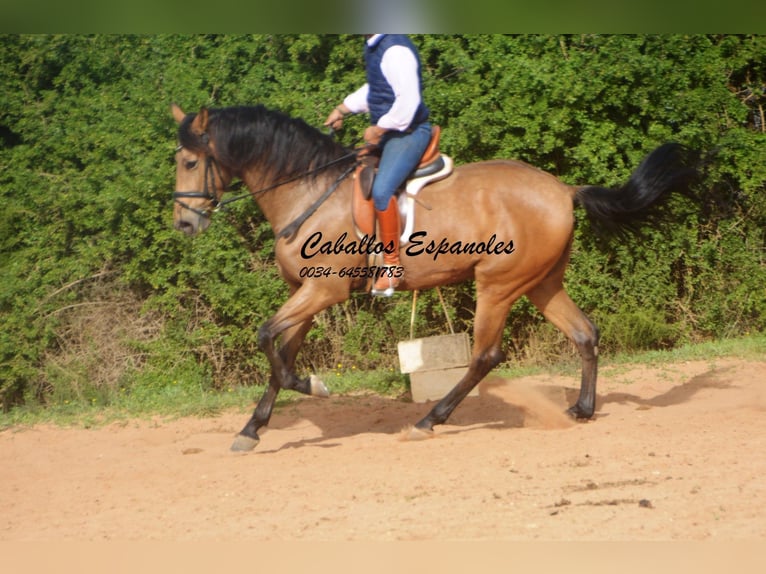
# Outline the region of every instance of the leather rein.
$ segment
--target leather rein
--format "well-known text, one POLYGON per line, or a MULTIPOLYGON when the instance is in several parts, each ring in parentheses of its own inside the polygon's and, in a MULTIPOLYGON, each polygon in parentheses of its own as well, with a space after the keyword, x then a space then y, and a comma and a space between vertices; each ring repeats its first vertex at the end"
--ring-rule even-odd
MULTIPOLYGON (((205 164, 204 185, 202 191, 173 191, 174 201, 183 207, 202 217, 210 218, 213 213, 223 210, 227 205, 245 198, 257 196, 285 185, 325 170, 337 164, 358 156, 361 150, 355 150, 332 161, 300 174, 275 183, 256 191, 246 193, 230 198, 219 200, 216 193, 216 175, 223 182, 222 171, 220 165, 211 154, 206 155, 205 164), (189 198, 200 198, 208 201, 212 209, 198 209, 191 206, 183 200, 189 198)), ((355 161, 350 167, 342 172, 335 181, 306 211, 285 227, 277 234, 277 238, 293 236, 300 227, 338 187, 345 178, 352 174, 357 165, 355 161)), ((228 185, 223 188, 222 193, 235 190, 228 185)), ((176 153, 184 147, 180 145, 176 149, 176 153)), ((241 180, 236 187, 242 186, 241 180)))

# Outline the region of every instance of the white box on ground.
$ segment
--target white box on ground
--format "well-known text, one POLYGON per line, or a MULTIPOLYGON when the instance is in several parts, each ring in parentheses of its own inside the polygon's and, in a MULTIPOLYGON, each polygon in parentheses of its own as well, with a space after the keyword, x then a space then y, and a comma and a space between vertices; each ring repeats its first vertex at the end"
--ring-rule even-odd
MULTIPOLYGON (((440 369, 427 371, 418 371, 409 374, 413 402, 419 403, 436 400, 441 400, 460 380, 467 371, 468 366, 444 369, 440 369)), ((468 396, 479 396, 478 385, 470 392, 468 396)))
POLYGON ((470 344, 467 332, 449 335, 437 336, 398 342, 398 350, 401 373, 409 373, 426 370, 442 369, 469 365, 470 359, 470 344))
MULTIPOLYGON (((453 388, 466 372, 470 359, 470 341, 467 333, 454 334, 402 341, 398 343, 398 352, 401 372, 409 374, 413 401, 422 402, 441 399, 453 388)), ((479 390, 475 387, 468 396, 477 396, 479 390)))

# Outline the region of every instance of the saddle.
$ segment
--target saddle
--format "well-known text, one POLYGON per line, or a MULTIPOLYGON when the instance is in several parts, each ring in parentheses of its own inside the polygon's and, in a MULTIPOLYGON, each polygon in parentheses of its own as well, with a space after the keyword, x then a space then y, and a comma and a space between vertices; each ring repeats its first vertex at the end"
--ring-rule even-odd
MULTIPOLYGON (((445 178, 452 172, 453 162, 449 157, 441 153, 439 147, 441 128, 436 125, 432 127, 431 139, 418 166, 408 178, 403 189, 398 190, 396 194, 402 218, 404 229, 412 229, 414 215, 413 206, 416 195, 426 184, 445 178)), ((375 212, 371 194, 372 186, 379 161, 379 156, 369 152, 360 158, 360 164, 355 171, 352 198, 352 213, 357 235, 361 238, 365 236, 372 236, 375 232, 375 212)), ((410 233, 403 233, 401 240, 405 242, 410 233)))

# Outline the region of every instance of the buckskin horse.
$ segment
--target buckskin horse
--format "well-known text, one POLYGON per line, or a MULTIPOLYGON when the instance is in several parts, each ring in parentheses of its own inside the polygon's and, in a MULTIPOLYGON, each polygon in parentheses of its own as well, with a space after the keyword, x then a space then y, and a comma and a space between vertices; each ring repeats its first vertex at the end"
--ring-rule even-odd
MULTIPOLYGON (((419 290, 470 280, 475 280, 475 308, 472 355, 466 375, 411 429, 414 435, 432 436, 434 425, 443 424, 464 398, 505 356, 502 346, 503 328, 512 304, 523 294, 574 343, 582 359, 582 372, 578 400, 566 411, 575 419, 590 419, 595 411, 599 331, 570 298, 562 285, 573 241, 574 207, 583 206, 596 229, 611 237, 654 220, 674 192, 687 193, 696 173, 692 152, 680 144, 666 143, 649 153, 621 188, 567 185, 551 175, 520 161, 494 160, 457 166, 451 175, 420 190, 415 208, 415 230, 411 243, 404 242, 400 251, 404 278, 398 290, 419 290)), ((249 451, 259 443, 258 430, 268 423, 279 390, 288 389, 311 395, 328 396, 327 387, 314 375, 301 379, 294 370, 296 356, 317 312, 347 299, 352 291, 368 289, 374 269, 368 259, 376 244, 357 240, 351 209, 353 171, 361 155, 301 120, 259 105, 206 109, 188 115, 173 103, 172 113, 178 125, 174 226, 190 236, 207 229, 213 211, 228 201, 222 197, 234 178, 240 178, 276 233, 275 254, 278 271, 289 286, 290 297, 259 329, 257 342, 271 364, 270 380, 253 413, 231 447, 235 451, 249 451)))

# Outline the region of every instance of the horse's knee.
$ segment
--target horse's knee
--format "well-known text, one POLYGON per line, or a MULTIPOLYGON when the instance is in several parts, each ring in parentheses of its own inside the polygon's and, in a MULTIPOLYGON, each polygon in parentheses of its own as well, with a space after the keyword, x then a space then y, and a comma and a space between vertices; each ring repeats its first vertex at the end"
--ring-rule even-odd
POLYGON ((273 342, 273 335, 271 331, 269 323, 268 322, 259 328, 257 335, 257 343, 259 348, 262 352, 266 352, 272 346, 273 342))
POLYGON ((583 359, 595 359, 598 355, 598 349, 600 333, 598 329, 593 323, 588 320, 585 328, 579 329, 573 333, 573 341, 583 359))

